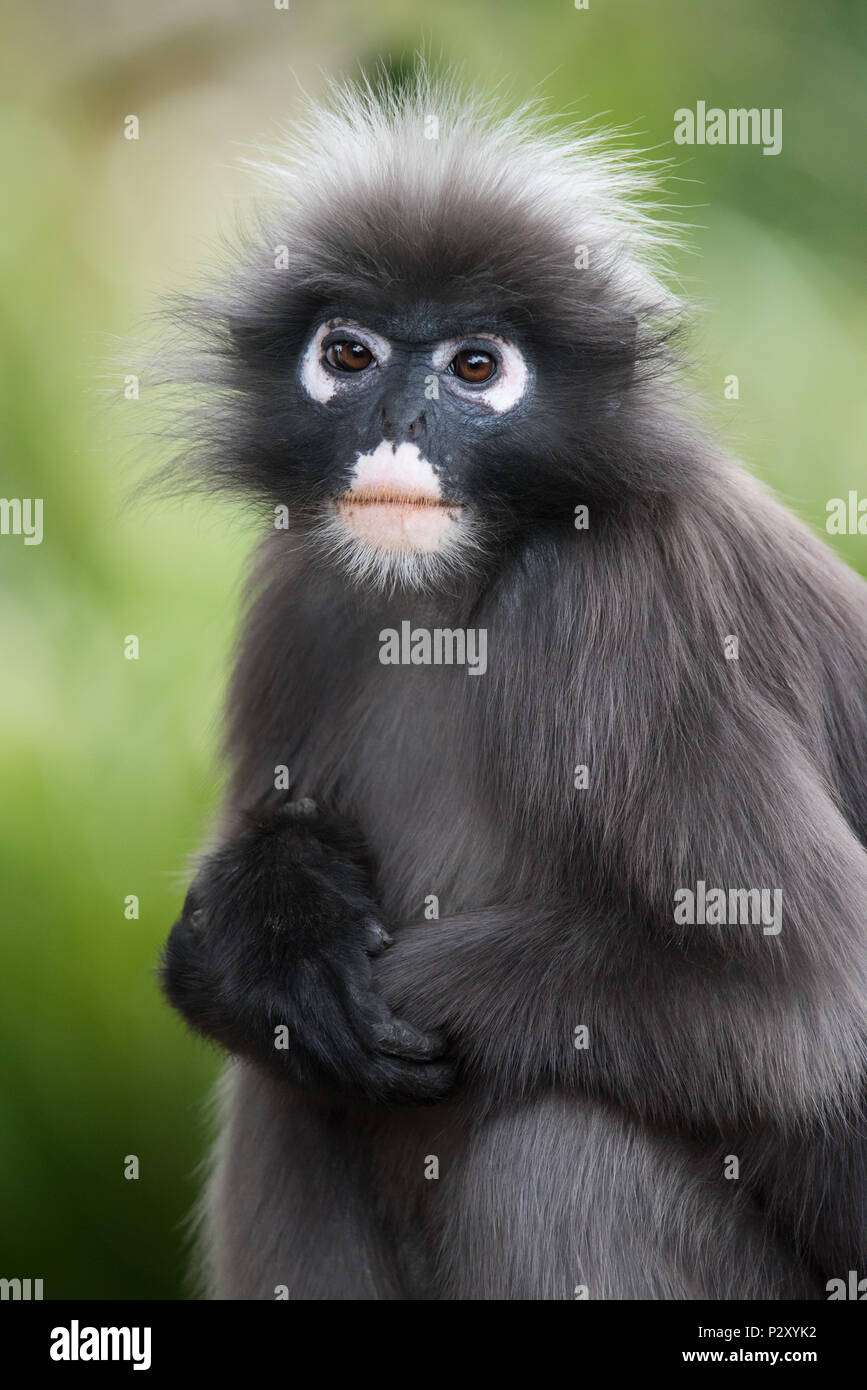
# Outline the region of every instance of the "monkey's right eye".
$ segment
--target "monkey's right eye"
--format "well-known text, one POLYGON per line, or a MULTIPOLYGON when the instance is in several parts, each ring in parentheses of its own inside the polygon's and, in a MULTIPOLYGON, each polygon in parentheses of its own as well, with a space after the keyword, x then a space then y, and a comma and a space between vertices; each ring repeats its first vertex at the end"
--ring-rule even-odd
POLYGON ((494 356, 490 353, 474 349, 462 349, 453 359, 448 368, 449 372, 466 382, 476 384, 486 382, 494 376, 497 364, 494 356))
POLYGON ((360 372, 375 364, 375 359, 369 348, 361 342, 348 340, 341 340, 330 343, 325 350, 324 357, 329 366, 341 372, 354 373, 360 372))

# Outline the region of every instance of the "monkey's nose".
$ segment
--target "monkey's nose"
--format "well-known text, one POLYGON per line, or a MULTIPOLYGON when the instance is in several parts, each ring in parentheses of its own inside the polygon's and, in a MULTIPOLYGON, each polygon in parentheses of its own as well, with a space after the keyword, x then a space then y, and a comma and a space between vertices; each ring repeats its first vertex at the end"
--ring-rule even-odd
POLYGON ((420 434, 424 427, 426 420, 425 412, 421 411, 416 418, 407 425, 407 436, 408 440, 412 441, 420 434))
POLYGON ((422 436, 426 422, 426 414, 423 410, 414 415, 411 411, 403 414, 398 411, 391 410, 387 407, 383 407, 381 424, 384 439, 397 443, 405 441, 414 442, 422 436))

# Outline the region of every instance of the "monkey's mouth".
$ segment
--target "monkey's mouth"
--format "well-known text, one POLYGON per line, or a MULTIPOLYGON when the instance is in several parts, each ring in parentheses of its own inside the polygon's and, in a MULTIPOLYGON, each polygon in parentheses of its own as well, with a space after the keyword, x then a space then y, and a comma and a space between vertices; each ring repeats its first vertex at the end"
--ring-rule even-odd
POLYGON ((360 488, 341 494, 335 499, 334 508, 341 524, 358 539, 375 549, 420 553, 438 550, 455 526, 460 522, 463 511, 461 504, 420 492, 360 488))

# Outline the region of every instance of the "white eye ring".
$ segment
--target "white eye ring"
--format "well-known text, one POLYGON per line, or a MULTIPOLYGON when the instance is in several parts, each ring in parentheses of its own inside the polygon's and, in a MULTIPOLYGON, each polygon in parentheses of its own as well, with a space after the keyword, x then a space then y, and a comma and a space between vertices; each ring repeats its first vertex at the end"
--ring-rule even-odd
POLYGON ((391 347, 385 339, 353 322, 341 319, 333 319, 322 324, 317 328, 306 349, 301 360, 300 381, 308 396, 320 403, 325 403, 352 381, 353 373, 346 373, 346 382, 324 366, 322 360, 324 339, 335 331, 345 331, 348 338, 358 341, 368 348, 378 365, 385 365, 391 354, 391 347))
MULTIPOLYGON (((478 399, 480 404, 498 413, 504 413, 514 407, 524 395, 529 377, 528 369, 523 356, 515 344, 492 334, 476 334, 440 343, 435 349, 432 361, 434 369, 439 373, 445 372, 459 351, 467 347, 490 345, 498 360, 498 369, 489 386, 482 383, 468 387, 466 394, 478 399)), ((465 384, 454 374, 449 384, 459 390, 465 384)))

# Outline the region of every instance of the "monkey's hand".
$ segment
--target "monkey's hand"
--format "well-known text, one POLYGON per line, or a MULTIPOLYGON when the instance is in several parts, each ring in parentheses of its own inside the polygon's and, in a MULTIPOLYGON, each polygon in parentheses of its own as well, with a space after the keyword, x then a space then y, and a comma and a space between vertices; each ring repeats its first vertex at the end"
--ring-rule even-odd
POLYGON ((371 959, 391 944, 369 892, 369 880, 358 845, 347 830, 306 801, 249 816, 241 834, 205 858, 167 942, 161 966, 161 983, 170 1002, 196 1030, 296 1083, 392 1104, 432 1103, 446 1097, 452 1081, 452 1066, 442 1058, 443 1044, 393 1015, 372 986, 371 959))

